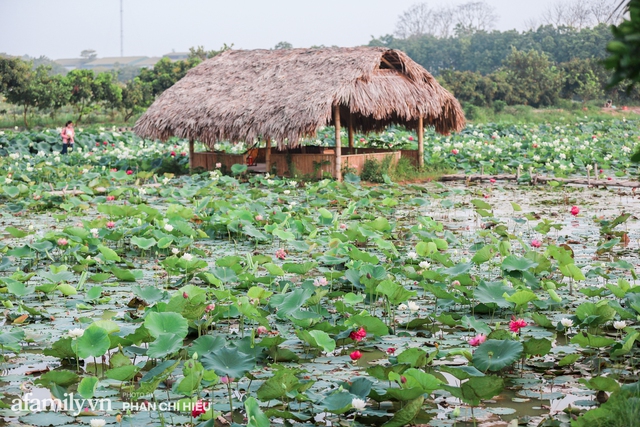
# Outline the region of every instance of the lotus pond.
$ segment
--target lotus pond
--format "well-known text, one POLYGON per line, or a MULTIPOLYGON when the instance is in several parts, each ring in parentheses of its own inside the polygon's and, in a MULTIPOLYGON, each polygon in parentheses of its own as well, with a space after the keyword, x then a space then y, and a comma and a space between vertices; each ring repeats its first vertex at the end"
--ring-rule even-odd
MULTIPOLYGON (((367 186, 351 175, 345 182, 300 182, 259 175, 225 176, 216 171, 180 177, 162 171, 169 166, 184 168, 183 145, 166 146, 111 132, 79 133, 76 153, 61 157, 52 150, 56 131, 0 135, 7 156, 1 159, 0 297, 4 308, 0 340, 2 425, 65 426, 268 425, 460 425, 637 426, 640 419, 638 374, 640 294, 635 270, 640 243, 637 196, 632 190, 516 185, 499 182, 474 185, 437 184, 367 186)), ((589 129, 578 136, 591 144, 591 157, 581 164, 597 161, 611 175, 633 173, 628 160, 636 124, 613 122, 581 124, 589 129), (615 134, 620 141, 616 149, 610 147, 615 134)), ((460 163, 464 149, 482 133, 482 146, 514 147, 510 129, 472 130, 465 134, 437 144, 462 143, 446 160, 460 163)), ((576 124, 536 130, 549 149, 539 166, 559 158, 552 135, 580 127, 576 124)), ((532 136, 521 147, 496 168, 531 158, 532 136)), ((470 162, 464 170, 484 165, 470 162)), ((397 131, 396 139, 412 137, 397 131)))

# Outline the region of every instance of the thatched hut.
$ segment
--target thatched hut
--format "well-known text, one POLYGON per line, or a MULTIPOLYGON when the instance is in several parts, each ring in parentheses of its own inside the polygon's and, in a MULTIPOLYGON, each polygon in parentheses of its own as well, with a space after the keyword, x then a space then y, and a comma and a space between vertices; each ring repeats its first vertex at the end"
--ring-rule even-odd
MULTIPOLYGON (((142 137, 165 140, 173 135, 191 140, 190 155, 193 162, 193 141, 197 140, 211 147, 219 141, 244 141, 250 144, 260 138, 270 147, 273 141, 279 149, 296 147, 302 137, 315 137, 317 130, 332 125, 336 128, 336 143, 332 164, 335 178, 341 179, 341 153, 340 127, 344 124, 349 128, 349 145, 353 148, 353 132, 381 131, 390 124, 400 124, 418 131, 420 165, 423 158, 423 126, 433 126, 437 132, 445 134, 464 128, 465 119, 458 101, 436 81, 432 75, 401 51, 378 47, 339 48, 270 50, 229 50, 202 63, 188 72, 185 77, 163 93, 137 122, 134 131, 142 137)), ((266 154, 267 170, 269 165, 270 148, 266 154)))

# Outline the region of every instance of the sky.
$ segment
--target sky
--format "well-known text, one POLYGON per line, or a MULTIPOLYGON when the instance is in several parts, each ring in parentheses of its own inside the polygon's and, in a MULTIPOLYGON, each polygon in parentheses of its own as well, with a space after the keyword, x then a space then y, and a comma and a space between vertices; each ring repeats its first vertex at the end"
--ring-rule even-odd
MULTIPOLYGON (((308 47, 314 45, 354 46, 367 44, 371 38, 393 33, 398 15, 420 0, 153 0, 123 0, 123 51, 125 56, 161 56, 172 51, 185 52, 191 47, 202 46, 208 50, 219 49, 224 43, 233 44, 233 49, 273 48, 278 42, 287 41, 295 47, 308 47)), ((46 56, 52 59, 79 57, 81 50, 94 49, 99 57, 120 56, 120 0, 0 0, 0 51, 12 55, 46 56)), ((494 7, 499 18, 494 25, 496 30, 525 30, 525 20, 539 17, 545 9, 559 0, 484 0, 494 7)), ((446 0, 426 1, 435 6, 446 0)), ((463 3, 463 0, 448 0, 449 4, 463 3)))

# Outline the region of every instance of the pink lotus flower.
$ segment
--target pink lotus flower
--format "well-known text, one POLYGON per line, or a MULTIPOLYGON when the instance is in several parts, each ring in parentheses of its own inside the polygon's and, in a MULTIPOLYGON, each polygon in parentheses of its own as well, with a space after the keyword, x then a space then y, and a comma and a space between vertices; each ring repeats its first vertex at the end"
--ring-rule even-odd
POLYGON ((527 324, 525 320, 521 318, 516 320, 515 316, 512 316, 512 319, 509 324, 509 329, 513 332, 517 333, 521 330, 520 329, 526 326, 527 326, 527 324))
POLYGON ((111 195, 109 195, 106 197, 106 201, 113 201, 115 200, 115 196, 111 195))
POLYGON ((535 239, 534 238, 531 242, 531 246, 537 248, 539 248, 541 246, 541 242, 539 240, 535 239))
POLYGON ((215 168, 219 169, 220 167, 221 169, 222 164, 219 162, 215 164, 215 168))
POLYGON ((413 141, 415 139, 411 136, 409 136, 408 139, 409 141, 413 141))
POLYGON ((343 223, 342 222, 339 226, 340 229, 343 230, 347 228, 347 225, 343 223))
POLYGON ((205 313, 208 313, 215 309, 215 304, 213 303, 210 304, 205 307, 205 313))
POLYGON ((474 346, 478 346, 486 341, 486 336, 483 334, 479 334, 474 337, 468 340, 469 345, 474 346))
POLYGON ((356 350, 357 351, 353 351, 350 355, 350 357, 352 361, 356 361, 360 359, 362 357, 362 353, 360 351, 356 350))
POLYGON ((189 297, 187 293, 188 292, 183 292, 183 298, 187 299, 189 297))
POLYGON ((365 142, 366 141, 365 138, 360 138, 360 142, 365 142))
POLYGON ((197 418, 199 416, 203 414, 208 410, 209 402, 205 402, 202 400, 200 400, 195 403, 191 414, 193 418, 197 418))
POLYGON ((110 172, 116 172, 119 170, 116 168, 112 168, 111 167, 110 172))
POLYGON ((492 178, 490 179, 490 183, 492 183, 492 184, 496 182, 496 179, 492 178))
POLYGON ((452 148, 451 153, 455 155, 459 154, 459 150, 457 149, 453 149, 452 148))
POLYGON ((362 326, 359 330, 355 331, 355 330, 350 333, 349 337, 353 340, 359 342, 363 340, 366 336, 367 334, 364 328, 362 326))
POLYGON ((570 211, 571 215, 576 216, 579 214, 580 210, 581 209, 577 206, 572 206, 571 210, 570 211))
POLYGON ((187 155, 186 152, 181 152, 181 154, 180 152, 181 156, 186 156, 187 155))
POLYGON ((261 221, 263 220, 263 216, 259 214, 255 216, 255 220, 257 221, 261 221))
POLYGON ((103 141, 103 145, 108 145, 108 142, 107 141, 103 141))
POLYGON ((133 173, 134 172, 130 169, 126 171, 127 176, 128 175, 132 175, 133 173))
POLYGON ((266 327, 264 326, 259 326, 256 330, 256 334, 259 335, 266 334, 268 331, 266 327))
POLYGON ((57 242, 58 246, 64 246, 68 245, 68 243, 67 239, 63 238, 59 238, 57 242))
POLYGON ((460 286, 461 284, 459 280, 455 280, 450 284, 453 286, 460 286))
POLYGON ((106 223, 106 227, 109 229, 111 229, 115 228, 116 224, 115 222, 111 221, 110 221, 106 223))
POLYGON ((283 260, 286 259, 287 254, 285 250, 281 248, 277 250, 275 254, 276 258, 283 260))
POLYGON ((226 376, 221 376, 220 379, 221 383, 226 384, 228 384, 234 381, 234 378, 226 376))
POLYGON ((96 146, 100 146, 100 143, 98 142, 96 142, 96 146))

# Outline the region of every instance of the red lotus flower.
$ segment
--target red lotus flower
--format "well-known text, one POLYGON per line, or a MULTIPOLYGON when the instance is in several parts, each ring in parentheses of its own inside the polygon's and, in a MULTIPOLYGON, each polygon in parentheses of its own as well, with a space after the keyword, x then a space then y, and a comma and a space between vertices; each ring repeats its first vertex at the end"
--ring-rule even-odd
POLYGON ((572 206, 571 210, 570 211, 571 215, 576 216, 579 214, 580 210, 581 209, 577 206, 572 206))
POLYGON ((407 378, 405 376, 401 376, 400 381, 403 385, 404 384, 407 382, 407 378))
POLYGON ((350 355, 350 357, 352 361, 356 361, 360 359, 362 357, 362 353, 360 351, 356 350, 357 351, 353 351, 350 355))
POLYGON ((536 143, 535 143, 531 146, 534 148, 538 148, 539 145, 536 143))
POLYGON ((286 259, 287 254, 285 250, 281 248, 276 251, 275 256, 279 259, 283 260, 286 259))
POLYGON ((390 348, 387 348, 386 353, 390 355, 394 354, 396 350, 396 349, 392 347, 388 347, 390 348))
POLYGON ((183 298, 187 299, 189 297, 187 293, 188 292, 183 292, 183 298))
POLYGON ((126 171, 127 176, 128 175, 132 175, 133 173, 134 172, 130 169, 126 171))
POLYGON ((171 157, 175 157, 176 156, 176 152, 175 151, 171 151, 170 155, 171 157))
POLYGON ((208 409, 209 403, 202 400, 198 400, 195 404, 192 410, 192 417, 195 418, 205 413, 208 409))
POLYGON ((452 154, 457 155, 459 152, 459 150, 457 149, 452 149, 451 152, 452 154))
POLYGON ((513 332, 519 333, 520 329, 528 325, 524 319, 518 319, 516 320, 515 316, 512 316, 512 319, 509 324, 509 329, 513 332))
POLYGON ((96 146, 100 146, 100 143, 98 142, 96 142, 96 146))
POLYGON ((105 145, 108 145, 108 142, 107 141, 103 141, 104 146, 105 145))
POLYGON ((411 136, 409 136, 408 139, 409 141, 413 141, 414 138, 411 136))
POLYGON ((492 178, 490 179, 490 183, 495 183, 496 181, 496 179, 492 178))
POLYGON ((535 239, 534 238, 531 242, 531 246, 537 248, 539 248, 541 246, 541 242, 539 240, 535 239))
POLYGON ((349 337, 353 340, 358 342, 362 340, 366 337, 367 333, 363 327, 362 326, 359 330, 355 331, 355 330, 350 333, 349 337))
POLYGON ((478 346, 486 341, 486 336, 483 334, 479 334, 474 337, 468 340, 468 343, 472 346, 478 346))

